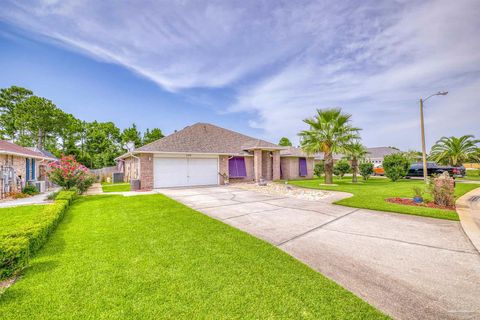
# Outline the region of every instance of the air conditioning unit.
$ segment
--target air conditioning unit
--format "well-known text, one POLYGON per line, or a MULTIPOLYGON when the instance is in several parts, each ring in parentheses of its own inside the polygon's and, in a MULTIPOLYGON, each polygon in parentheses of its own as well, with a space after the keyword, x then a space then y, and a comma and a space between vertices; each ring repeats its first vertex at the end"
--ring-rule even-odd
POLYGON ((45 181, 33 181, 28 183, 34 185, 37 189, 38 191, 42 193, 46 191, 46 185, 45 181))
POLYGON ((114 172, 116 173, 112 173, 112 183, 120 183, 124 181, 124 174, 121 172, 114 172))

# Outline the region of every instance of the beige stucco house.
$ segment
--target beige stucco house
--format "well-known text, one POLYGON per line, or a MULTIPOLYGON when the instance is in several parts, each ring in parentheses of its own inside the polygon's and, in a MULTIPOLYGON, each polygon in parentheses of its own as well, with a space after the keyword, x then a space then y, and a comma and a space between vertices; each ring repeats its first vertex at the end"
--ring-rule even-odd
POLYGON ((281 147, 275 144, 248 136, 207 123, 196 123, 170 135, 125 154, 116 159, 123 171, 125 181, 140 180, 141 189, 184 186, 221 185, 228 183, 268 180, 293 179, 305 179, 313 177, 313 156, 307 156, 298 149, 281 147))
POLYGON ((8 141, 0 140, 0 198, 5 198, 11 192, 19 192, 24 188, 27 183, 37 183, 43 187, 46 182, 46 168, 49 162, 58 160, 54 156, 39 150, 22 147, 8 141))

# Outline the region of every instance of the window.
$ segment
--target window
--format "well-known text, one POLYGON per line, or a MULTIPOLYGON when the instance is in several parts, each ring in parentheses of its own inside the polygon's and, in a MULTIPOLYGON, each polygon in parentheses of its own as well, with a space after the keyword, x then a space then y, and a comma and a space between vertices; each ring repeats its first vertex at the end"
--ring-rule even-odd
POLYGON ((29 181, 30 179, 30 159, 28 158, 26 158, 26 181, 29 181))
POLYGON ((306 158, 299 158, 299 176, 303 177, 307 176, 307 165, 306 158))
POLYGON ((35 164, 35 159, 31 159, 31 180, 36 180, 35 164))
POLYGON ((245 161, 244 157, 234 157, 230 159, 229 160, 229 177, 232 178, 243 178, 247 176, 246 171, 245 161))
POLYGON ((35 159, 32 159, 26 158, 26 181, 27 181, 35 180, 35 174, 36 176, 35 169, 35 159))

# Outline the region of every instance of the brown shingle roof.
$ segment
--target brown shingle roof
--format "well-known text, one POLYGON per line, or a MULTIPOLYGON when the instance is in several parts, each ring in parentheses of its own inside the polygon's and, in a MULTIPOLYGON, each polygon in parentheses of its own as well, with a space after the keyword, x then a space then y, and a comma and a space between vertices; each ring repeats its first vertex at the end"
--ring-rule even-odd
POLYGON ((150 151, 155 152, 171 152, 204 153, 227 154, 242 154, 245 150, 260 149, 283 149, 275 144, 262 140, 251 137, 207 123, 196 123, 170 135, 138 148, 133 152, 146 152, 150 151))
POLYGON ((9 154, 22 155, 26 157, 41 158, 49 158, 36 151, 31 150, 27 148, 20 146, 5 140, 0 140, 0 153, 7 154, 9 154))

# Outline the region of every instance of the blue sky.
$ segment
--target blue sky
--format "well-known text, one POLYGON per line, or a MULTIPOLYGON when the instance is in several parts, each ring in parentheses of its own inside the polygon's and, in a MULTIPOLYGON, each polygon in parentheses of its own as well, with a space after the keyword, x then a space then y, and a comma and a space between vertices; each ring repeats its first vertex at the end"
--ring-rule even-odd
POLYGON ((160 127, 166 134, 198 121, 212 123, 276 142, 283 135, 297 142, 296 133, 306 127, 301 120, 314 114, 316 108, 340 107, 353 115, 354 124, 364 129, 362 133, 364 143, 369 146, 393 145, 405 149, 419 149, 418 99, 440 90, 449 90, 449 96, 429 99, 426 112, 427 140, 430 145, 444 135, 474 134, 479 138, 480 94, 480 2, 475 0, 447 1, 290 1, 286 2, 274 1, 182 1, 130 2, 37 0, 24 5, 3 0, 0 16, 0 87, 19 85, 32 89, 36 94, 53 100, 58 106, 84 120, 114 121, 121 129, 134 122, 142 129, 160 127))

